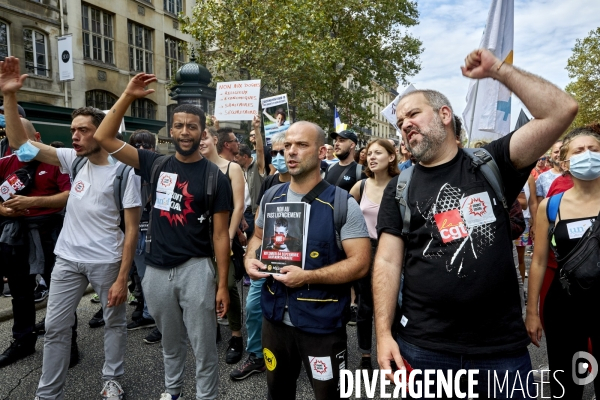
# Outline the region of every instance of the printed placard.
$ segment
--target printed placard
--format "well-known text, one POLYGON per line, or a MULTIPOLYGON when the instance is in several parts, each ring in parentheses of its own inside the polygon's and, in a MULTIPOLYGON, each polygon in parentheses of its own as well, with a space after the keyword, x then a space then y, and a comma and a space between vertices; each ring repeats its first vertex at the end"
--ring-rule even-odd
POLYGON ((0 198, 1 196, 4 201, 6 201, 9 199, 11 194, 15 194, 16 192, 12 186, 7 182, 9 181, 4 181, 0 186, 0 198))
POLYGON ((463 218, 469 228, 491 223, 497 220, 494 214, 490 198, 487 192, 483 192, 465 197, 461 201, 461 210, 463 218))
POLYGON ((72 186, 70 194, 74 197, 78 199, 81 199, 89 189, 90 185, 91 185, 89 182, 79 179, 73 183, 72 186))
POLYGON ((221 82, 217 83, 215 106, 214 116, 221 121, 252 120, 254 116, 258 114, 261 84, 261 80, 249 80, 247 81, 221 82))

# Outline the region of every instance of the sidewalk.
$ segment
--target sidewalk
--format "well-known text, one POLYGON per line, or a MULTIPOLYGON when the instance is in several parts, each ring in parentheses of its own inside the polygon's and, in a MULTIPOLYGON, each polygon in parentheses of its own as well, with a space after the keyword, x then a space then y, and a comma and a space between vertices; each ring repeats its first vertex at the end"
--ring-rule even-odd
MULTIPOLYGON (((12 319, 13 315, 12 308, 12 297, 4 297, 0 292, 0 322, 12 319)), ((46 300, 36 303, 35 302, 36 310, 42 309, 46 307, 47 299, 46 300)), ((92 287, 89 284, 84 294, 84 295, 89 293, 93 291, 92 287)))

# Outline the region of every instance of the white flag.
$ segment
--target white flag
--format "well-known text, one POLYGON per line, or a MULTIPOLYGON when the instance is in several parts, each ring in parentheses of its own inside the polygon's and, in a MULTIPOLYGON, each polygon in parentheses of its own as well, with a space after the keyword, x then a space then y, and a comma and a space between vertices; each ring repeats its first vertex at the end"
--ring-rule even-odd
POLYGON ((74 80, 73 60, 72 47, 72 35, 65 35, 67 36, 58 37, 58 45, 59 67, 59 80, 62 81, 74 80))
MULTIPOLYGON (((490 78, 479 80, 471 80, 467 95, 467 106, 463 113, 464 124, 469 134, 469 141, 480 140, 492 141, 510 133, 511 93, 505 86, 490 78)), ((480 46, 489 50, 498 58, 508 64, 513 64, 514 11, 514 0, 492 0, 486 26, 480 46)))
POLYGON ((396 109, 400 99, 401 98, 409 93, 413 92, 413 91, 417 90, 412 83, 401 93, 387 106, 381 111, 381 115, 383 115, 386 119, 397 131, 399 134, 399 130, 397 128, 397 124, 396 109))

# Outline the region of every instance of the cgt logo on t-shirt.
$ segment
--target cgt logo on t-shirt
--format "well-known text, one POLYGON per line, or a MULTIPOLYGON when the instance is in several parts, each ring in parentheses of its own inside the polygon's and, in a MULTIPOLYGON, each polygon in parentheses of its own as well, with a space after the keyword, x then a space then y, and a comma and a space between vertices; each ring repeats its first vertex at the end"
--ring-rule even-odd
POLYGON ((469 236, 463 220, 458 209, 455 209, 434 215, 435 222, 442 238, 444 244, 469 236))

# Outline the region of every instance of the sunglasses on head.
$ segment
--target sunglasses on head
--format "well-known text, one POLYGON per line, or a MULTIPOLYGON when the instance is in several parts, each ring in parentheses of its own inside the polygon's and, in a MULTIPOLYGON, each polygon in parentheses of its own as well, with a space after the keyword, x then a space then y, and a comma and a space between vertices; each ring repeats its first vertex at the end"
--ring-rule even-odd
POLYGON ((284 149, 278 151, 276 150, 271 150, 271 152, 270 152, 272 157, 276 157, 279 153, 282 156, 284 156, 284 149))
POLYGON ((147 143, 137 143, 133 146, 138 149, 141 148, 147 149, 151 149, 153 146, 147 143))

